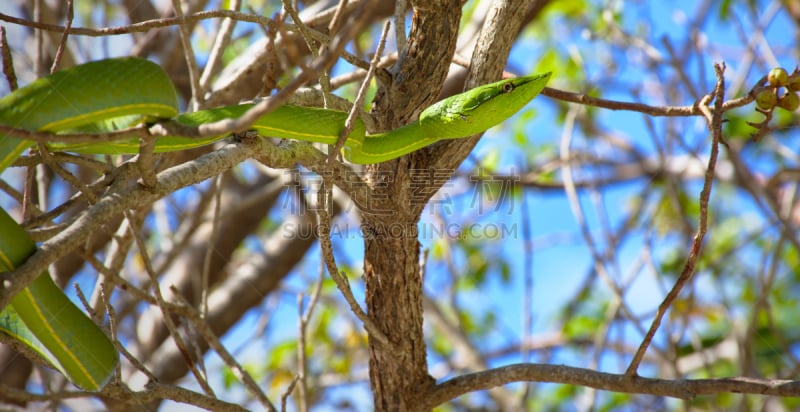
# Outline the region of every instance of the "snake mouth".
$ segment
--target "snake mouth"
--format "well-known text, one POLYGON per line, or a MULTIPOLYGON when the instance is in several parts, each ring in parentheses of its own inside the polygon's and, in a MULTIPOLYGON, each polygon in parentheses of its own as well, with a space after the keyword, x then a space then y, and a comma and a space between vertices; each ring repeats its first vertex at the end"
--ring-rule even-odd
POLYGON ((546 84, 551 76, 552 72, 544 73, 533 75, 519 77, 512 79, 511 84, 513 84, 515 88, 523 87, 531 83, 538 84, 542 82, 541 84, 546 84))
POLYGON ((488 93, 481 93, 478 98, 480 104, 485 103, 499 96, 510 93, 518 93, 524 95, 531 95, 530 99, 524 101, 522 105, 533 99, 544 87, 549 80, 552 72, 548 72, 540 74, 516 77, 503 80, 500 88, 492 90, 488 93), (527 91, 521 91, 527 87, 539 88, 535 92, 527 91))

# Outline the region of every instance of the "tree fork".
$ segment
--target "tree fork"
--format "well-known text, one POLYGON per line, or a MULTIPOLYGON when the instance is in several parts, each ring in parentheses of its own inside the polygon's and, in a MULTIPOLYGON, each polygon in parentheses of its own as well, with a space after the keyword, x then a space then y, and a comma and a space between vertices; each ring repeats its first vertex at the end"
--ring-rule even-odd
MULTIPOLYGON (((366 286, 366 304, 369 316, 388 338, 392 348, 386 348, 374 339, 369 340, 370 377, 375 411, 399 411, 420 410, 424 398, 435 385, 435 381, 428 373, 425 344, 422 326, 422 281, 420 273, 420 248, 416 227, 425 202, 415 197, 414 186, 410 173, 414 166, 406 157, 369 167, 374 183, 367 197, 371 210, 362 210, 365 251, 364 275, 366 286)), ((380 129, 387 130, 398 127, 414 119, 421 110, 434 102, 447 75, 456 45, 462 5, 460 0, 411 1, 414 13, 406 47, 401 52, 397 65, 391 69, 391 83, 379 88, 372 109, 380 129)))

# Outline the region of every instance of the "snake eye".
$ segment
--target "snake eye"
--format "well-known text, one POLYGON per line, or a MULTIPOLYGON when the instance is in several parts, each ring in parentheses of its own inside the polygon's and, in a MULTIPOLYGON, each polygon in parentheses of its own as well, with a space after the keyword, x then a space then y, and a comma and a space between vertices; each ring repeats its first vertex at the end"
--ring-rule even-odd
POLYGON ((513 83, 512 83, 508 82, 510 83, 505 83, 503 86, 503 92, 508 93, 512 91, 513 91, 514 87, 513 83))

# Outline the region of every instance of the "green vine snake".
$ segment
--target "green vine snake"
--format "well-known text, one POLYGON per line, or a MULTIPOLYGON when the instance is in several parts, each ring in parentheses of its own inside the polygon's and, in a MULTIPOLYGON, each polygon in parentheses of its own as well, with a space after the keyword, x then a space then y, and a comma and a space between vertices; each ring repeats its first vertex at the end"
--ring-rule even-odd
MULTIPOLYGON (((95 61, 63 70, 35 81, 0 99, 0 124, 33 131, 62 132, 110 131, 140 123, 173 118, 189 127, 240 116, 253 105, 244 104, 180 114, 175 86, 160 66, 147 60, 129 57, 95 61)), ((47 274, 43 275, 12 299, 12 303, 0 313, 0 331, 28 347, 83 389, 99 390, 110 377, 117 362, 116 351, 112 343, 94 323, 68 300, 47 274)), ((510 117, 541 92, 550 77, 550 73, 508 79, 482 86, 437 102, 422 111, 417 122, 383 133, 367 134, 364 124, 359 119, 344 145, 343 155, 350 163, 369 164, 394 159, 444 139, 462 138, 480 133, 510 117)), ((250 128, 264 136, 336 144, 348 113, 331 110, 284 105, 257 120, 250 128)), ((4 210, 0 209, 0 272, 13 270, 36 249, 25 231, 4 210)), ((49 150, 93 154, 134 154, 139 152, 139 139, 76 144, 55 141, 47 143, 49 150)), ((0 173, 10 166, 34 142, 0 134, 0 173)), ((182 150, 211 143, 226 136, 216 136, 200 139, 175 136, 157 138, 154 151, 159 152, 182 150)))

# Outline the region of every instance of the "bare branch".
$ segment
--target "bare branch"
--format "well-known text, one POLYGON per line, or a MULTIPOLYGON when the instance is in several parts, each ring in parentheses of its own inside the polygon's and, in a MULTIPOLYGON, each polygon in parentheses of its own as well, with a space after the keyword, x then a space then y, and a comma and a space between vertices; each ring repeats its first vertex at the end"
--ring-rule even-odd
POLYGON ((716 163, 719 151, 719 145, 722 140, 722 124, 724 112, 723 104, 725 91, 724 71, 725 67, 724 63, 715 65, 718 82, 713 93, 705 97, 701 102, 704 106, 713 98, 715 102, 714 110, 709 119, 709 126, 713 139, 703 186, 700 196, 700 213, 698 227, 687 260, 679 277, 670 291, 659 306, 655 317, 649 329, 626 371, 626 375, 635 377, 639 365, 657 330, 663 317, 684 286, 692 277, 696 263, 699 258, 707 228, 708 212, 708 205, 714 178, 716 163))
MULTIPOLYGON (((568 102, 614 110, 623 110, 639 112, 653 116, 682 117, 703 115, 701 102, 688 106, 654 106, 638 103, 616 101, 592 97, 585 94, 568 92, 548 87, 545 87, 541 94, 549 97, 568 102)), ((753 102, 758 92, 763 89, 763 84, 767 81, 765 76, 751 90, 747 95, 724 102, 721 109, 723 112, 747 105, 753 102)))
POLYGON ((480 372, 463 375, 437 384, 426 399, 425 407, 432 408, 464 394, 516 382, 543 382, 576 385, 617 392, 643 394, 672 397, 682 399, 692 399, 699 395, 707 395, 725 393, 741 393, 763 395, 790 396, 800 396, 800 381, 792 380, 764 379, 741 377, 713 379, 656 379, 600 372, 588 369, 559 365, 535 364, 515 364, 480 372))
POLYGON ((81 35, 95 37, 143 32, 147 32, 153 29, 169 27, 184 24, 193 24, 206 19, 217 18, 227 18, 239 21, 257 23, 265 26, 270 24, 272 20, 259 14, 243 13, 231 10, 211 10, 198 12, 193 14, 168 18, 150 20, 125 26, 101 28, 95 29, 91 28, 67 27, 26 20, 0 13, 0 20, 19 25, 54 32, 61 32, 74 35, 81 35))
POLYGON ((263 407, 272 412, 276 412, 277 410, 251 376, 221 343, 219 339, 204 320, 196 309, 189 305, 177 289, 172 288, 171 290, 176 298, 185 308, 184 313, 203 337, 203 338, 214 350, 242 383, 250 394, 256 397, 263 407))
POLYGON ((69 33, 70 28, 72 24, 74 16, 73 4, 73 0, 66 0, 67 13, 65 27, 61 37, 59 43, 56 53, 53 60, 53 63, 50 70, 50 74, 56 73, 62 55, 64 51, 69 33))

